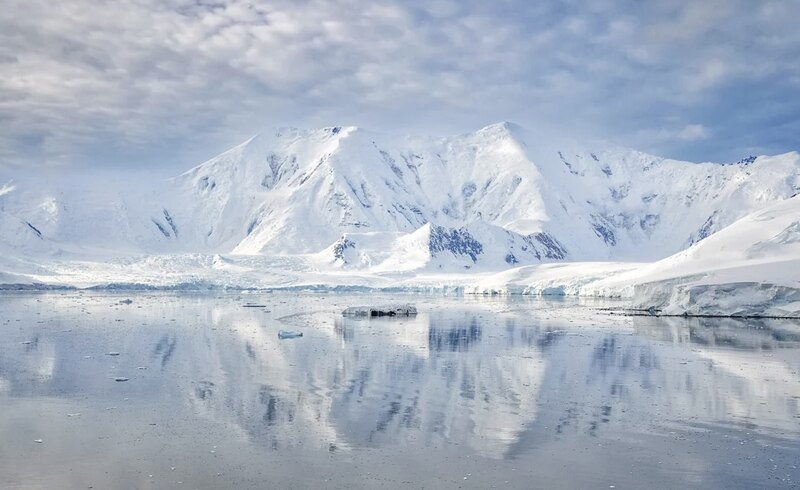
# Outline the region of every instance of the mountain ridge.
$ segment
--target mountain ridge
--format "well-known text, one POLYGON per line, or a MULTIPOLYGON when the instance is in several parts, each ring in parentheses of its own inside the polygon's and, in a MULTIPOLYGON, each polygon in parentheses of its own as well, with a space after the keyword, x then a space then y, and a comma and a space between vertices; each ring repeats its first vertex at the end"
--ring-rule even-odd
POLYGON ((37 188, 36 180, 18 181, 15 188, 0 193, 0 246, 11 255, 81 256, 102 253, 217 253, 287 255, 331 253, 324 259, 333 267, 375 266, 374 259, 404 236, 422 232, 427 241, 425 268, 502 268, 518 264, 568 260, 654 260, 678 252, 765 205, 784 199, 800 191, 800 156, 796 153, 750 159, 734 165, 681 162, 603 143, 588 147, 539 135, 512 123, 503 122, 451 137, 395 136, 351 126, 314 129, 277 128, 264 131, 223 153, 166 181, 121 181, 100 189, 91 181, 37 188), (333 249, 350 239, 347 257, 333 249), (471 240, 481 244, 481 254, 463 244, 471 240))

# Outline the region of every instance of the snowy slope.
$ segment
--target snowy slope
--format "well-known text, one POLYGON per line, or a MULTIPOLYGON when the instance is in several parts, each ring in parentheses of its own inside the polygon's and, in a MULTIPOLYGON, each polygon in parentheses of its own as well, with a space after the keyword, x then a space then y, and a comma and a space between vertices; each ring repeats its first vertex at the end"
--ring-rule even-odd
POLYGON ((469 286, 468 291, 480 293, 567 294, 627 299, 631 306, 646 309, 652 308, 664 314, 717 315, 800 317, 800 194, 751 214, 685 250, 659 261, 650 264, 590 263, 553 264, 515 268, 477 279, 469 286))
POLYGON ((332 245, 315 256, 321 266, 328 265, 339 266, 346 269, 367 269, 373 272, 420 271, 497 270, 515 266, 520 263, 537 263, 542 261, 565 259, 566 252, 558 243, 542 233, 523 235, 483 222, 475 222, 459 228, 449 228, 428 223, 410 233, 384 232, 346 233, 332 245))
POLYGON ((0 176, 0 284, 100 287, 116 286, 271 288, 278 287, 358 287, 590 295, 622 297, 672 313, 720 312, 778 314, 800 310, 794 303, 797 286, 790 271, 798 270, 797 223, 800 182, 800 155, 795 152, 769 157, 748 158, 736 164, 691 163, 665 159, 604 143, 578 144, 502 122, 471 133, 447 137, 398 137, 348 126, 308 130, 281 128, 264 131, 240 145, 172 179, 160 180, 134 172, 16 174, 0 176))
POLYGON ((796 152, 732 165, 696 164, 668 160, 604 144, 585 147, 540 136, 505 122, 472 133, 445 138, 394 137, 356 128, 328 128, 316 130, 278 129, 267 131, 172 180, 155 182, 144 176, 109 177, 101 182, 89 175, 43 181, 37 176, 17 176, 12 183, 6 178, 0 198, 0 247, 11 255, 84 255, 172 253, 296 254, 321 252, 347 237, 369 233, 409 234, 407 241, 415 241, 415 234, 431 234, 423 228, 429 224, 435 235, 468 235, 483 246, 484 254, 461 253, 463 242, 449 239, 457 267, 506 267, 517 264, 565 260, 655 260, 676 252, 761 207, 800 191, 800 158, 796 152))
POLYGON ((0 275, 0 283, 28 286, 35 285, 118 288, 149 286, 161 288, 233 288, 368 289, 506 294, 576 295, 624 299, 620 305, 654 310, 669 314, 800 317, 800 199, 798 195, 751 214, 687 249, 655 263, 585 262, 556 263, 520 266, 498 271, 459 271, 456 257, 438 257, 409 238, 428 244, 431 226, 411 235, 383 233, 356 235, 352 238, 367 244, 363 250, 349 249, 340 252, 349 263, 365 262, 355 267, 333 267, 326 262, 332 250, 304 256, 174 254, 151 255, 104 261, 54 260, 38 264, 1 258, 0 264, 8 273, 0 275))
POLYGON ((595 285, 599 289, 606 287, 616 288, 625 283, 634 284, 632 296, 639 306, 653 306, 671 314, 718 314, 776 316, 800 316, 800 194, 747 216, 686 250, 660 261, 595 285))
POLYGON ((189 241, 203 244, 209 250, 239 253, 313 253, 329 246, 348 233, 379 232, 411 233, 428 223, 456 230, 477 222, 489 224, 532 239, 554 252, 544 259, 598 260, 617 259, 653 260, 677 252, 759 207, 790 196, 800 190, 800 157, 795 153, 734 165, 696 164, 666 160, 630 150, 600 144, 594 151, 566 142, 541 141, 520 127, 506 123, 490 126, 474 133, 447 138, 395 138, 355 128, 331 128, 313 131, 281 130, 265 133, 179 177, 180 199, 198 203, 187 217, 175 210, 176 220, 205 224, 189 241))

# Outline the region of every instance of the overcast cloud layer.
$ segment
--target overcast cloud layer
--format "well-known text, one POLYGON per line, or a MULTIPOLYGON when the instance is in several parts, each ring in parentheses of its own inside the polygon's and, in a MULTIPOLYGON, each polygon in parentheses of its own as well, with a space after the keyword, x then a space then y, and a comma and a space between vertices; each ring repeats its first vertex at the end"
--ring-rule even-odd
POLYGON ((530 127, 554 126, 575 137, 599 137, 643 150, 691 160, 735 161, 746 155, 800 149, 800 1, 691 0, 629 1, 430 0, 391 2, 369 0, 252 2, 235 0, 4 0, 0 15, 0 165, 186 165, 198 163, 266 126, 300 126, 357 125, 388 132, 441 134, 468 131, 505 119, 530 127))

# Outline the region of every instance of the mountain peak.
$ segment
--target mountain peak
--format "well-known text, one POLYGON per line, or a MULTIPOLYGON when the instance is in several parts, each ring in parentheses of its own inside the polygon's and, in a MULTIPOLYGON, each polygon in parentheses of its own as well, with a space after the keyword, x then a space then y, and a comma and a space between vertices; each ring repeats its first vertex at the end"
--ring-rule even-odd
POLYGON ((488 125, 476 131, 475 134, 496 134, 509 135, 513 136, 523 131, 523 128, 518 124, 508 121, 503 121, 488 125))
POLYGON ((800 160, 795 152, 779 157, 763 157, 751 167, 694 164, 659 158, 623 148, 567 143, 538 127, 530 131, 506 120, 472 132, 448 137, 423 136, 404 138, 349 126, 302 129, 287 127, 268 128, 248 141, 167 182, 127 187, 90 195, 73 190, 68 196, 37 183, 10 193, 10 185, 0 185, 0 246, 54 248, 63 243, 134 248, 143 252, 199 252, 290 255, 320 252, 344 234, 407 234, 442 227, 455 247, 467 239, 459 229, 470 227, 486 248, 513 242, 519 246, 507 263, 524 262, 525 251, 540 250, 541 259, 604 260, 644 260, 665 256, 702 239, 758 207, 800 192, 800 160), (105 209, 109 191, 118 200, 112 216, 99 215, 93 210, 105 209), (477 222, 497 227, 485 233, 477 222), (51 196, 65 196, 54 205, 51 196))
POLYGON ((321 138, 342 137, 358 131, 362 131, 362 129, 356 126, 332 126, 317 128, 299 128, 291 126, 277 126, 264 128, 248 141, 263 139, 268 140, 287 138, 321 138))

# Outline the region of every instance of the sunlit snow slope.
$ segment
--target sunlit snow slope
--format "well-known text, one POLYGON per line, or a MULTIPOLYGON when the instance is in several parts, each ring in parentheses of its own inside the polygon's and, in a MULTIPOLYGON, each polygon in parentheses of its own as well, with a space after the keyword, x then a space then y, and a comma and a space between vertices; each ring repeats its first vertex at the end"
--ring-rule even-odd
POLYGON ((800 315, 800 195, 749 215, 685 251, 632 272, 604 281, 615 290, 621 284, 634 284, 633 297, 638 304, 656 307, 673 314, 688 313, 702 314, 767 315, 775 316, 800 315))

